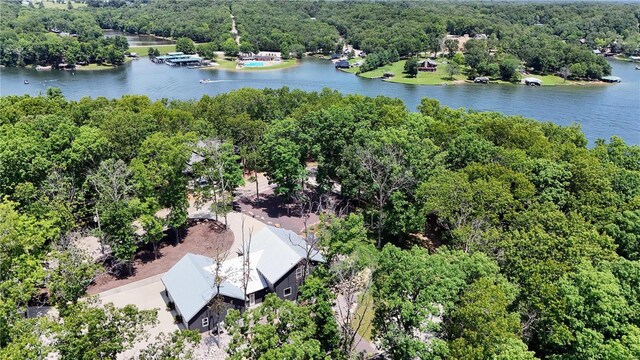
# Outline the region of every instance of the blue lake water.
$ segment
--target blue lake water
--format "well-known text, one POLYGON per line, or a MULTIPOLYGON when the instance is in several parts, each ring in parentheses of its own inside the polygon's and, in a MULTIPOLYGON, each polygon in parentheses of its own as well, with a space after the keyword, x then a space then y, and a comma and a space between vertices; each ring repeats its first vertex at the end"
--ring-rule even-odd
POLYGON ((118 68, 98 71, 54 71, 39 72, 29 68, 0 68, 0 95, 26 94, 37 95, 45 92, 48 87, 58 87, 68 99, 78 99, 86 96, 116 98, 126 94, 144 94, 153 99, 199 99, 203 94, 213 95, 245 87, 264 88, 278 88, 286 86, 307 91, 319 91, 326 87, 345 93, 402 98, 410 110, 415 110, 422 97, 437 98, 442 104, 455 108, 460 107, 482 111, 496 111, 512 115, 520 115, 542 121, 552 121, 563 126, 578 122, 590 141, 615 135, 632 144, 640 144, 640 71, 635 70, 635 64, 612 60, 613 74, 622 78, 622 83, 609 85, 532 87, 513 85, 488 85, 420 86, 388 83, 380 80, 365 79, 335 70, 331 62, 317 59, 306 59, 298 66, 286 69, 245 72, 175 67, 152 63, 145 57, 118 68), (200 79, 212 79, 212 83, 200 84, 200 79), (30 85, 23 84, 24 80, 30 80, 30 85))

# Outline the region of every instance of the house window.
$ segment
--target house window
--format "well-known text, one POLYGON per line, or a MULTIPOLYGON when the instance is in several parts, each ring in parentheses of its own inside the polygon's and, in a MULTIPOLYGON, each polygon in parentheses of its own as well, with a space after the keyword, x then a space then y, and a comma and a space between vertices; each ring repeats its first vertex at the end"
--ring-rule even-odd
POLYGON ((304 268, 303 266, 299 266, 296 270, 296 279, 300 279, 303 278, 304 274, 304 268))
POLYGON ((255 305, 255 293, 253 293, 248 296, 249 300, 249 306, 251 306, 255 305))
POLYGON ((209 317, 206 317, 202 319, 202 327, 205 328, 209 326, 209 317))
POLYGON ((286 297, 290 296, 292 292, 291 287, 287 288, 286 287, 283 291, 283 296, 286 297))

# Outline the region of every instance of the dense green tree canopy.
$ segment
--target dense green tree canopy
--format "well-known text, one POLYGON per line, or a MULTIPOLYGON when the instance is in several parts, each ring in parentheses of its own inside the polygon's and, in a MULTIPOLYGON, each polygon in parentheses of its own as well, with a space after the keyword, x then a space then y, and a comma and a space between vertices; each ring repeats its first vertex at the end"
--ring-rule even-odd
MULTIPOLYGON (((638 262, 638 213, 640 209, 640 150, 616 137, 589 145, 577 126, 564 127, 513 116, 448 109, 432 99, 423 99, 417 113, 410 111, 397 99, 343 95, 330 89, 312 93, 285 89, 244 89, 194 101, 153 101, 143 96, 66 101, 60 91, 50 90, 45 97, 11 96, 0 98, 0 219, 0 347, 6 352, 28 348, 33 357, 44 350, 30 346, 42 332, 54 331, 47 324, 21 318, 26 306, 41 290, 52 291, 52 301, 74 308, 87 280, 77 272, 46 265, 55 257, 62 266, 89 273, 76 259, 54 252, 56 243, 75 229, 98 231, 112 259, 129 262, 142 243, 154 240, 164 226, 175 229, 185 224, 187 197, 194 187, 186 167, 198 139, 216 139, 222 153, 212 153, 209 166, 211 183, 228 191, 240 184, 242 167, 265 172, 284 195, 297 195, 302 186, 320 196, 331 191, 339 201, 331 205, 338 216, 327 216, 317 236, 328 260, 340 261, 354 254, 373 253, 358 269, 371 274, 374 336, 389 358, 463 358, 532 359, 580 359, 605 354, 610 358, 638 358, 640 272, 638 262), (306 166, 317 163, 317 187, 307 180, 306 166), (169 208, 171 216, 159 224, 155 214, 161 208, 169 208), (148 235, 135 235, 134 220, 139 220, 148 235)), ((272 301, 258 310, 236 315, 249 319, 259 341, 246 342, 247 329, 238 324, 236 353, 256 352, 254 357, 324 357, 332 346, 345 343, 331 318, 332 291, 339 273, 332 270, 312 281, 302 304, 272 301), (293 327, 281 328, 278 322, 259 322, 263 317, 282 318, 293 327), (284 344, 277 351, 264 344, 284 344)), ((67 329, 72 344, 83 336, 67 329)), ((300 201, 297 196, 284 197, 284 201, 300 201)))

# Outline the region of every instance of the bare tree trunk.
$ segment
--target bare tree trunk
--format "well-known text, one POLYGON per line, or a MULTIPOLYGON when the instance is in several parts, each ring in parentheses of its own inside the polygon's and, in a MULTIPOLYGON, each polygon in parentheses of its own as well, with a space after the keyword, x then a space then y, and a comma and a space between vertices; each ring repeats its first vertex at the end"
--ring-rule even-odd
POLYGON ((103 237, 104 237, 102 233, 101 228, 100 218, 97 206, 97 204, 95 208, 96 216, 96 220, 98 228, 98 231, 100 235, 100 243, 101 253, 104 257, 105 253, 104 241, 103 237))
POLYGON ((379 206, 378 211, 378 216, 377 237, 377 248, 381 250, 382 244, 382 233, 383 225, 384 217, 383 219, 384 213, 384 203, 382 199, 380 199, 378 206, 379 206))
POLYGON ((258 176, 257 170, 254 170, 256 186, 256 205, 258 205, 260 201, 259 191, 258 176))
POLYGON ((213 189, 214 194, 214 198, 215 214, 215 220, 218 221, 218 203, 217 196, 218 196, 216 191, 214 190, 213 189))
POLYGON ((155 239, 154 241, 152 241, 153 246, 154 258, 156 260, 158 259, 157 242, 155 239))
POLYGON ((225 305, 223 296, 220 295, 220 289, 222 282, 224 282, 226 278, 225 274, 222 273, 222 264, 226 259, 228 255, 228 252, 221 249, 218 245, 216 249, 214 273, 214 288, 216 289, 216 293, 210 305, 210 309, 213 308, 216 314, 215 324, 216 328, 216 342, 219 348, 221 347, 220 342, 220 326, 219 326, 222 310, 225 305))

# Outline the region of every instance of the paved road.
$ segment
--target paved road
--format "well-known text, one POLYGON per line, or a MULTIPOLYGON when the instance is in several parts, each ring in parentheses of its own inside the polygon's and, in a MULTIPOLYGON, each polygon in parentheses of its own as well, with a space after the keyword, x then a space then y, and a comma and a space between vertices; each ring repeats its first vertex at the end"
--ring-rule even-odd
POLYGON ((156 336, 162 332, 166 333, 170 333, 181 328, 174 322, 173 314, 166 310, 166 300, 163 293, 164 287, 160 279, 163 273, 155 276, 145 279, 97 294, 103 304, 112 303, 117 307, 123 307, 130 304, 135 304, 140 310, 149 310, 156 309, 158 312, 158 324, 147 329, 150 336, 148 341, 143 341, 136 344, 133 349, 118 355, 118 359, 128 359, 139 351, 147 346, 149 342, 154 340, 156 336))
POLYGON ((235 38, 235 40, 238 46, 240 45, 240 37, 238 34, 238 32, 236 26, 235 16, 232 14, 231 13, 232 25, 231 33, 235 38))

